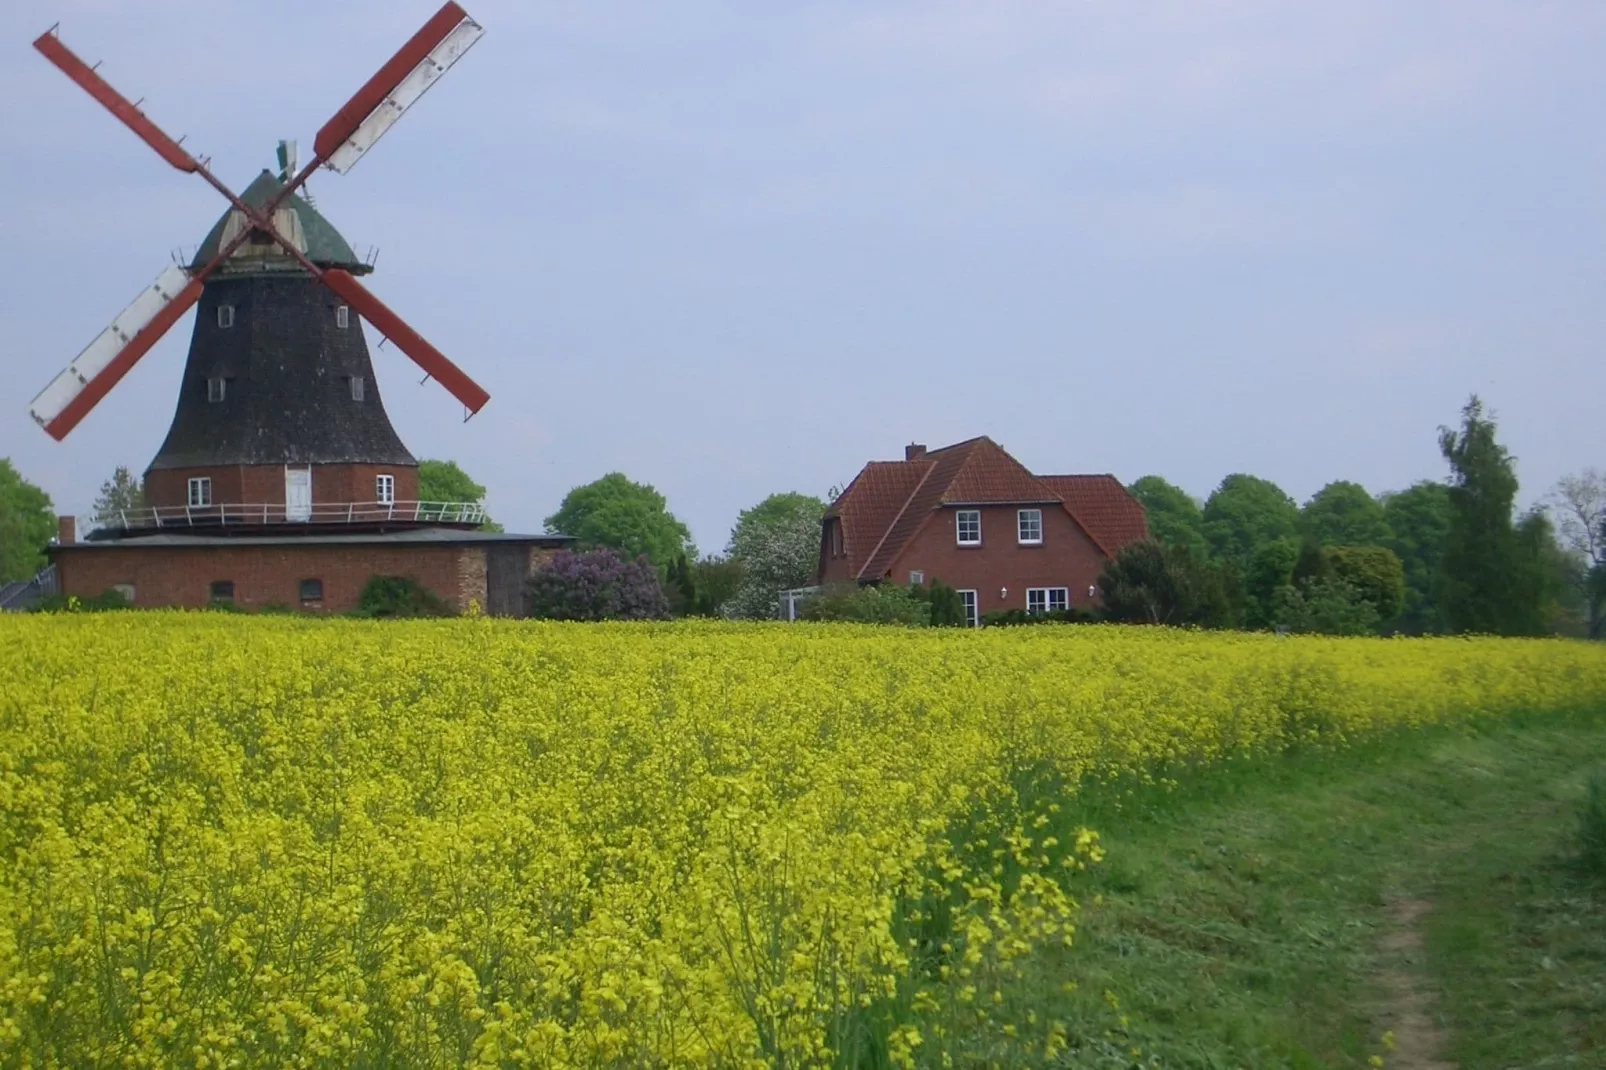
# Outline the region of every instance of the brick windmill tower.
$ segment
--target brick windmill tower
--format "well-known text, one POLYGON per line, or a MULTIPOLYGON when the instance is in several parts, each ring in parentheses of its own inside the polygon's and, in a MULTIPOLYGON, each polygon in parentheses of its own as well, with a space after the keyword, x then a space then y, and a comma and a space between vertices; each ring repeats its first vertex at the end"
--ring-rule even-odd
POLYGON ((316 135, 314 159, 298 170, 292 143, 281 143, 281 172, 264 171, 238 196, 61 43, 53 28, 34 42, 36 48, 178 170, 202 177, 230 202, 188 264, 171 266, 34 399, 29 411, 52 438, 63 439, 184 314, 194 307, 195 321, 173 423, 145 474, 146 506, 79 542, 69 521, 51 553, 62 593, 88 598, 114 588, 138 605, 197 605, 212 601, 338 611, 355 607, 361 590, 373 576, 408 576, 460 609, 472 601, 494 613, 519 614, 524 579, 541 557, 567 539, 482 532, 480 504, 419 501, 417 464, 384 411, 362 325, 366 321, 457 398, 471 417, 490 399, 485 391, 357 281, 373 269, 299 191, 320 166, 344 174, 484 32, 457 4, 448 1, 316 135))

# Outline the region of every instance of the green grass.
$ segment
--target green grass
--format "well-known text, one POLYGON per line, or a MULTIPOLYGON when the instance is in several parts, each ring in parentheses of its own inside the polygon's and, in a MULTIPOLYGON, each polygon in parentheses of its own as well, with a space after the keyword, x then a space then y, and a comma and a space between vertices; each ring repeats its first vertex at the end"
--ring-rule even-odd
MULTIPOLYGON (((1039 1065, 1246 1068, 1364 1067, 1378 1054, 1392 1067, 1426 1066, 1426 1047, 1462 1069, 1606 1066, 1606 883, 1580 862, 1580 820, 1590 775, 1606 766, 1606 717, 1517 721, 1476 731, 1418 733, 1346 755, 1290 758, 1191 779, 1177 791, 1082 800, 1070 819, 1099 829, 1110 852, 1106 863, 1075 879, 1085 912, 1073 948, 1036 953, 1006 1002, 1012 1014, 1067 1023, 1074 1049, 1039 1065), (1418 1029, 1405 1025, 1399 1052, 1385 1053, 1383 1033, 1401 1027, 1408 998, 1416 1001, 1418 1029), (1402 926, 1395 903, 1422 900, 1430 909, 1414 924, 1402 926)), ((961 1045, 980 1065, 998 1057, 982 1036, 961 1045)))

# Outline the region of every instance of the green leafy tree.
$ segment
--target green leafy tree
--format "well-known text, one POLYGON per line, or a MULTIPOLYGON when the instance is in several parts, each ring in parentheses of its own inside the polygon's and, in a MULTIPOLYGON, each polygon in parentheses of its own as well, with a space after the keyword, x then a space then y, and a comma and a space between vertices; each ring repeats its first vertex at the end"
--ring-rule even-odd
POLYGON ((1208 556, 1209 546, 1204 534, 1204 519, 1199 503, 1184 491, 1157 475, 1149 475, 1136 480, 1128 489, 1145 509, 1150 537, 1161 544, 1186 546, 1200 560, 1208 556))
POLYGON ((722 609, 742 586, 742 567, 740 563, 723 556, 708 556, 695 560, 682 553, 670 568, 664 584, 672 617, 718 617, 723 615, 722 609))
POLYGON ((1291 538, 1284 537, 1271 540, 1259 546, 1253 553, 1244 579, 1244 625, 1252 630, 1274 625, 1278 594, 1282 588, 1292 586, 1294 570, 1300 559, 1300 546, 1291 538))
POLYGON ((777 617, 779 610, 778 592, 811 584, 818 565, 823 515, 827 504, 814 496, 792 492, 771 495, 756 506, 741 513, 731 535, 726 554, 743 567, 743 586, 724 606, 726 616, 755 619, 777 617))
POLYGON ((1387 545, 1400 559, 1404 568, 1406 589, 1401 611, 1390 624, 1391 628, 1407 634, 1431 634, 1445 630, 1436 597, 1437 579, 1450 523, 1450 491, 1446 483, 1421 481, 1402 491, 1385 495, 1382 504, 1391 535, 1387 545))
POLYGON ((1541 635, 1559 632, 1576 637, 1583 637, 1587 631, 1586 617, 1587 573, 1581 560, 1569 552, 1558 542, 1552 521, 1541 506, 1523 514, 1514 526, 1519 550, 1520 581, 1524 592, 1532 595, 1520 601, 1510 632, 1520 635, 1541 635))
POLYGON ((1375 631, 1380 619, 1373 605, 1349 583, 1333 575, 1302 586, 1288 585, 1278 589, 1274 598, 1273 619, 1277 626, 1292 632, 1334 635, 1367 635, 1375 631))
POLYGON ((621 473, 613 472, 593 482, 573 488, 564 499, 557 512, 545 519, 546 532, 573 535, 581 548, 610 548, 622 551, 629 559, 644 555, 661 570, 666 570, 682 553, 691 558, 697 556, 687 527, 668 510, 665 497, 650 485, 633 482, 621 473))
POLYGON ((1309 500, 1301 511, 1299 521, 1300 533, 1315 540, 1323 546, 1384 546, 1388 544, 1391 534, 1382 504, 1359 484, 1348 481, 1336 481, 1326 485, 1309 500))
POLYGON ((94 527, 122 526, 124 517, 138 513, 145 508, 146 502, 142 486, 126 466, 118 466, 110 479, 103 483, 93 507, 91 520, 94 527))
POLYGON ((1182 543, 1164 544, 1153 539, 1128 544, 1108 563, 1098 579, 1105 618, 1116 622, 1179 626, 1222 627, 1230 623, 1230 606, 1219 570, 1182 543))
MULTIPOLYGON (((474 480, 453 461, 421 460, 418 467, 419 501, 431 503, 471 503, 483 506, 486 488, 474 480)), ((501 532, 504 528, 487 515, 479 530, 490 532, 501 532)))
POLYGON ((1206 539, 1217 556, 1234 562, 1247 573, 1257 551, 1268 544, 1285 540, 1297 551, 1299 511, 1294 501, 1274 483, 1254 476, 1238 473, 1227 476, 1207 501, 1202 514, 1206 539))
POLYGON ((1540 570, 1533 531, 1521 538, 1512 517, 1518 486, 1514 460, 1496 437, 1497 428, 1492 416, 1486 416, 1481 400, 1475 394, 1463 409, 1461 427, 1440 429, 1440 448, 1452 470, 1450 485, 1450 523, 1440 568, 1439 603, 1450 631, 1508 635, 1536 634, 1545 594, 1537 583, 1540 570))
POLYGON ((1378 621, 1387 621, 1396 617, 1402 609, 1405 595, 1405 572, 1401 560, 1393 551, 1381 546, 1340 546, 1324 548, 1324 555, 1328 563, 1331 577, 1349 586, 1357 596, 1372 607, 1378 621))
POLYGON ((55 533, 54 509, 50 497, 41 489, 25 480, 8 459, 0 458, 0 583, 30 579, 47 563, 43 551, 55 533))

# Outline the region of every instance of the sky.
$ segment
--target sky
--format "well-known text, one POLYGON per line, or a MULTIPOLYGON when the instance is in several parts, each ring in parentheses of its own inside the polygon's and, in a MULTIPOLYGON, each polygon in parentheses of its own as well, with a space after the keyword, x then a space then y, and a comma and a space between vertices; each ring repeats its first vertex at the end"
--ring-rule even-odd
MULTIPOLYGON (((1271 478, 1301 502, 1332 479, 1355 479, 1377 493, 1446 474, 1436 437, 1474 391, 1494 410, 1530 503, 1565 473, 1606 464, 1600 412, 1606 388, 1606 6, 1591 0, 1287 3, 1254 0, 1115 2, 544 3, 471 0, 486 35, 350 173, 312 179, 317 205, 359 251, 381 250, 370 287, 493 395, 474 420, 391 346, 373 354, 386 409, 416 456, 454 459, 488 488, 488 509, 510 530, 538 531, 569 488, 615 470, 659 488, 704 551, 722 550, 737 513, 778 490, 826 494, 871 460, 987 434, 1036 472, 1157 473, 1202 498, 1231 471, 1271 478)), ((434 10, 434 0, 290 0, 266 7, 221 0, 9 0, 0 11, 0 124, 8 163, 0 179, 1 450, 65 512, 84 512, 115 465, 144 470, 170 424, 191 326, 185 319, 62 444, 27 416, 28 401, 184 248, 198 243, 225 205, 201 180, 172 170, 28 45, 57 21, 64 41, 237 189, 267 166, 281 137, 302 144, 434 10)))

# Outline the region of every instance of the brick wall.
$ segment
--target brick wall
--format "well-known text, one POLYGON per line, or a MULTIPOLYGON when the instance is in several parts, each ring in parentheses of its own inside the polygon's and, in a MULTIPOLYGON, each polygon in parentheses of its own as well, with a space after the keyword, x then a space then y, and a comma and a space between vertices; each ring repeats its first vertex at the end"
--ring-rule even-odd
POLYGON ((977 590, 980 613, 1026 608, 1027 587, 1067 587, 1071 606, 1089 603, 1088 588, 1095 584, 1108 559, 1059 505, 1045 505, 1041 507, 1043 518, 1043 542, 1039 545, 1020 545, 1017 539, 1016 506, 982 506, 982 545, 967 548, 957 545, 955 509, 947 506, 937 511, 896 560, 891 571, 891 580, 906 585, 911 570, 923 570, 927 584, 936 578, 952 588, 977 590))
MULTIPOLYGON (((460 577, 464 555, 477 551, 453 546, 394 547, 378 546, 279 546, 114 548, 80 544, 55 555, 62 594, 90 598, 127 583, 135 588, 135 606, 203 606, 209 602, 212 581, 233 581, 235 604, 253 608, 277 605, 327 612, 345 612, 355 608, 362 588, 374 574, 411 576, 460 611, 466 607, 464 582, 460 577), (324 588, 322 602, 302 603, 299 586, 304 579, 320 579, 324 588)), ((479 548, 480 587, 483 592, 484 550, 479 548)))
MULTIPOLYGON (((184 508, 188 503, 188 479, 195 477, 206 477, 212 479, 212 499, 214 504, 283 504, 285 500, 285 468, 276 464, 156 470, 146 474, 144 484, 148 505, 184 508)), ((376 476, 389 473, 395 477, 394 499, 398 501, 416 501, 418 496, 417 467, 358 464, 313 465, 312 494, 314 503, 372 502, 376 500, 376 476)))

